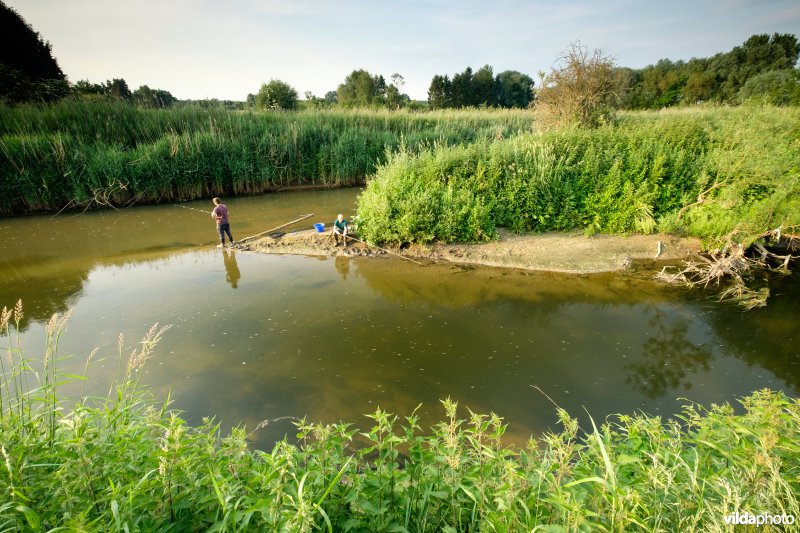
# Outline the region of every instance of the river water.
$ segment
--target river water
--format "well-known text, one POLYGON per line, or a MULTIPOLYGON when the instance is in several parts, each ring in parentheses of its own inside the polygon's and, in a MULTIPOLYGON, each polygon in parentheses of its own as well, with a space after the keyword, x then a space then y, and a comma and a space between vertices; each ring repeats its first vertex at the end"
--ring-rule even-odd
MULTIPOLYGON (((495 411, 509 422, 508 441, 522 443, 528 435, 557 428, 554 402, 576 416, 601 420, 611 413, 675 414, 687 400, 704 404, 728 402, 764 386, 797 395, 800 384, 798 276, 776 281, 768 308, 748 312, 714 301, 709 294, 668 287, 640 276, 616 274, 578 276, 437 264, 422 267, 394 258, 274 256, 214 249, 215 231, 208 201, 110 211, 0 219, 0 307, 24 300, 23 343, 29 357, 42 352, 45 322, 53 312, 75 311, 61 342, 62 369, 82 373, 88 352, 101 348, 89 371, 86 393, 104 394, 117 371, 116 342, 122 332, 132 346, 154 322, 173 325, 145 370, 144 380, 158 398, 170 397, 191 423, 214 416, 225 428, 242 423, 252 428, 261 420, 304 416, 320 422, 347 421, 366 424, 363 414, 380 408, 408 415, 418 404, 425 424, 443 417, 438 400, 449 396, 478 412, 495 411)), ((228 200, 234 238, 256 233, 311 212, 316 215, 298 228, 310 227, 313 222, 331 222, 338 212, 352 214, 358 190, 343 190, 277 194, 228 200)), ((255 436, 255 445, 263 447, 294 432, 289 419, 272 422, 255 436)))

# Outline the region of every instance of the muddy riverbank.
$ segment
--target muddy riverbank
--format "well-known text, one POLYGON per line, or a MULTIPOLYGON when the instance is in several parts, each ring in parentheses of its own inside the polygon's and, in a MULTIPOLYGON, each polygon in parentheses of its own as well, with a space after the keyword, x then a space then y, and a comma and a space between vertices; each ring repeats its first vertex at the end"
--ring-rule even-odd
POLYGON ((701 251, 700 240, 660 234, 620 236, 610 235, 597 235, 589 237, 579 233, 553 233, 530 235, 517 235, 501 231, 498 240, 479 244, 447 244, 413 245, 405 249, 389 248, 384 250, 351 240, 347 247, 336 245, 328 233, 318 233, 312 230, 303 230, 259 239, 247 243, 244 248, 263 253, 338 256, 374 256, 394 253, 415 259, 514 268, 526 270, 585 274, 623 270, 635 263, 648 265, 664 261, 678 261, 701 251))

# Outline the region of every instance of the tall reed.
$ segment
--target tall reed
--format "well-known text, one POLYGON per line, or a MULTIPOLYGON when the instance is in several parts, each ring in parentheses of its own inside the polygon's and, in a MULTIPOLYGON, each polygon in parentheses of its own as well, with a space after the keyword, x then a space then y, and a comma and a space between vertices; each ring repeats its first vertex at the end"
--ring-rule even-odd
POLYGON ((61 209, 66 205, 146 203, 219 195, 250 194, 293 185, 348 185, 362 182, 385 157, 386 152, 403 144, 409 148, 437 142, 451 144, 512 135, 532 128, 531 113, 524 111, 455 112, 449 111, 422 114, 383 111, 341 110, 291 113, 239 112, 215 109, 185 108, 170 110, 149 110, 107 101, 66 101, 51 105, 0 106, 0 215, 61 209))

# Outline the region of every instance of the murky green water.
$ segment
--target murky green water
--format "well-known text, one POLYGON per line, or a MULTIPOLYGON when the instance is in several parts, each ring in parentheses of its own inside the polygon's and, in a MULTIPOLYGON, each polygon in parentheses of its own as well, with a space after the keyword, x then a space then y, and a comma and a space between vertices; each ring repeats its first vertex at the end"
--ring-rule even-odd
MULTIPOLYGON (((598 420, 613 412, 675 413, 682 398, 703 403, 731 401, 758 388, 772 387, 796 396, 800 382, 798 277, 788 278, 776 287, 769 308, 748 312, 714 302, 706 296, 623 275, 569 276, 439 264, 422 267, 391 258, 321 258, 229 252, 207 246, 215 240, 214 224, 207 214, 170 205, 85 214, 74 218, 31 217, 1 220, 0 305, 11 305, 22 297, 26 311, 23 341, 30 355, 41 349, 44 323, 51 313, 75 309, 61 351, 74 355, 61 366, 81 372, 85 355, 98 345, 109 358, 92 364, 90 392, 103 393, 116 369, 115 346, 120 331, 133 343, 156 321, 173 325, 147 370, 146 380, 158 396, 169 392, 191 422, 213 415, 226 427, 240 422, 252 427, 263 419, 305 415, 317 421, 364 421, 361 415, 378 407, 406 414, 419 404, 426 422, 440 417, 439 399, 449 395, 477 411, 495 411, 510 421, 510 437, 516 441, 555 425, 555 408, 533 385, 575 415, 585 415, 584 407, 598 420)), ((271 195, 231 200, 232 228, 237 239, 311 212, 319 214, 307 223, 332 220, 338 211, 351 212, 358 191, 344 190, 271 195)), ((289 421, 272 423, 258 434, 259 446, 293 433, 289 421)), ((184 205, 209 212, 210 204, 192 203, 184 205)))

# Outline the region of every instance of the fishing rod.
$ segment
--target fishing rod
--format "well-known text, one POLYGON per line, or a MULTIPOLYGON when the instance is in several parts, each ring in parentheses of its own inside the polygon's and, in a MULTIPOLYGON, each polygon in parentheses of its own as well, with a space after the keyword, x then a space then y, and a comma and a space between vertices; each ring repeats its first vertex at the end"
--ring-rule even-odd
POLYGON ((307 219, 313 216, 315 214, 311 213, 310 214, 302 215, 301 217, 271 229, 261 232, 257 234, 242 238, 236 243, 243 243, 264 235, 268 234, 296 223, 307 219))
POLYGON ((402 255, 380 247, 373 245, 368 244, 364 241, 348 235, 342 235, 346 239, 350 239, 361 243, 369 247, 370 246, 389 254, 394 255, 400 258, 407 260, 420 266, 425 266, 424 264, 408 257, 402 255))
POLYGON ((198 209, 191 207, 175 204, 176 207, 192 210, 203 213, 207 215, 211 214, 210 213, 210 211, 206 211, 198 209))

